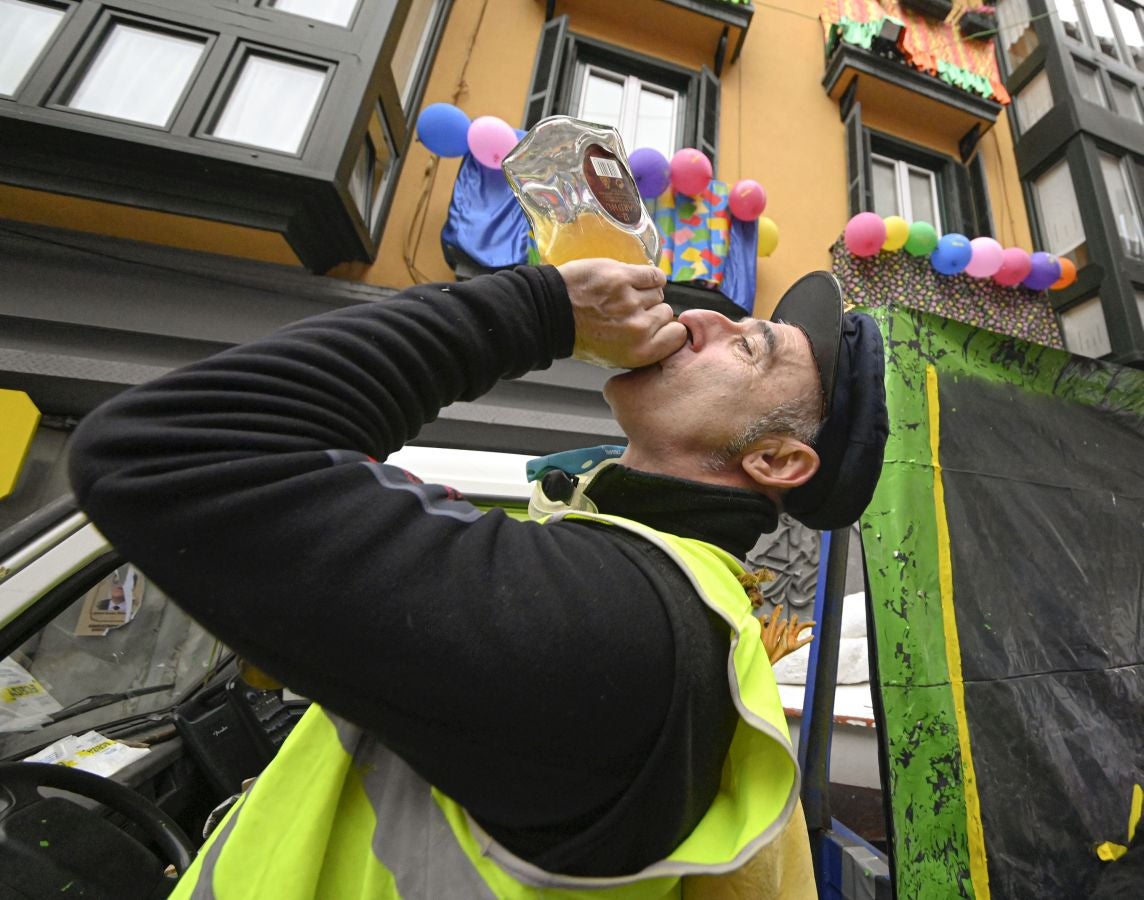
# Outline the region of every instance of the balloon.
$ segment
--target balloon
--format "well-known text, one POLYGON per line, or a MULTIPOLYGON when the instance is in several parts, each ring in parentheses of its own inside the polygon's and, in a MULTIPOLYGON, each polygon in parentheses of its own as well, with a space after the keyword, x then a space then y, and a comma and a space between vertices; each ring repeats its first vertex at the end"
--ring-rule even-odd
POLYGON ((997 241, 989 237, 980 237, 970 240, 971 252, 971 257, 964 271, 973 278, 987 278, 993 276, 1001 267, 1003 260, 1003 249, 997 241))
POLYGON ((1002 255, 1003 259, 1002 264, 993 277, 995 282, 1001 286, 1012 287, 1020 283, 1029 273, 1031 269, 1031 258, 1029 253, 1020 248, 1010 247, 1003 250, 1002 255))
POLYGON ((880 249, 892 252, 900 251, 906 244, 910 233, 910 225, 902 218, 898 216, 889 216, 884 219, 886 231, 886 240, 880 249))
POLYGON ((913 256, 927 256, 932 253, 938 243, 938 237, 934 228, 931 224, 923 221, 917 221, 910 224, 909 229, 909 236, 904 246, 906 252, 913 256))
POLYGON ((729 207, 732 215, 736 218, 743 221, 753 221, 759 217, 765 208, 767 200, 765 190, 755 180, 743 179, 734 184, 729 194, 729 207))
POLYGON ((670 183, 671 175, 669 162, 663 154, 653 148, 639 148, 632 153, 628 161, 641 198, 654 199, 665 192, 670 183))
POLYGON ((1023 286, 1034 291, 1042 291, 1048 288, 1061 277, 1061 267, 1057 257, 1045 252, 1034 252, 1031 257, 1031 269, 1028 275, 1022 282, 1023 286))
POLYGON ((488 168, 499 168, 504 158, 518 143, 516 131, 503 120, 494 116, 482 116, 473 120, 469 128, 467 136, 468 148, 476 160, 488 168))
POLYGON ((699 150, 692 148, 684 148, 675 153, 670 162, 670 174, 672 186, 676 192, 691 196, 696 196, 704 191, 713 176, 713 169, 710 160, 699 150))
POLYGON ((779 232, 776 224, 769 217, 761 216, 758 221, 758 252, 761 257, 769 257, 778 246, 779 238, 779 232))
POLYGON ((853 216, 847 224, 844 231, 844 241, 847 248, 853 255, 860 257, 868 257, 876 255, 881 249, 887 238, 887 232, 885 223, 881 217, 871 212, 862 212, 853 216))
POLYGON ((419 115, 416 127, 418 137, 429 151, 439 156, 447 158, 463 156, 468 150, 467 135, 471 124, 467 115, 455 105, 447 103, 435 103, 426 107, 419 115))
POLYGON ((1076 281, 1077 275, 1077 270, 1074 262, 1066 257, 1057 258, 1061 268, 1061 277, 1049 287, 1052 290, 1061 290, 1068 287, 1076 281))
POLYGON ((965 269, 972 256, 972 249, 969 239, 965 236, 954 232, 943 236, 938 242, 937 246, 930 257, 931 264, 935 270, 944 275, 956 275, 965 269))

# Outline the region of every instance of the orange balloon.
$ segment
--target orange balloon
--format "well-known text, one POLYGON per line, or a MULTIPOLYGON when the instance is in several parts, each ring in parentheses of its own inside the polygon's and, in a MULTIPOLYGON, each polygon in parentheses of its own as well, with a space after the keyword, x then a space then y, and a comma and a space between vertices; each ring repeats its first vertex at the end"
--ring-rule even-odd
POLYGON ((1059 279, 1050 286, 1050 290, 1061 290, 1068 287, 1076 281, 1077 275, 1076 265, 1068 258, 1062 256, 1058 258, 1061 269, 1061 275, 1059 279))

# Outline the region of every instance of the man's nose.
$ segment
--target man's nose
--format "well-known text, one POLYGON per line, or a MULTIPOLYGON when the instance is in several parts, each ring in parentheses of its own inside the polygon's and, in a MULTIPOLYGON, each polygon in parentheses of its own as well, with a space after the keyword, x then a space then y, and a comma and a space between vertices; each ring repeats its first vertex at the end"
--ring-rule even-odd
POLYGON ((719 313, 712 310, 698 309, 691 309, 682 311, 677 318, 682 323, 687 327, 691 337, 691 350, 698 351, 707 341, 732 331, 736 327, 736 323, 719 313))

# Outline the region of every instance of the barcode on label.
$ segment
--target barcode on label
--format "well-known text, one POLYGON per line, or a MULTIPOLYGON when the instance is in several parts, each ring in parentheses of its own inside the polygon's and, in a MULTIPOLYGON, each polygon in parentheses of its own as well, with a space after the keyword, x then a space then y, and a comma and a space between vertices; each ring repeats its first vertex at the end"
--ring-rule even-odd
POLYGON ((619 179, 622 178, 622 171, 617 161, 604 158, 592 157, 591 160, 595 173, 599 176, 619 179))

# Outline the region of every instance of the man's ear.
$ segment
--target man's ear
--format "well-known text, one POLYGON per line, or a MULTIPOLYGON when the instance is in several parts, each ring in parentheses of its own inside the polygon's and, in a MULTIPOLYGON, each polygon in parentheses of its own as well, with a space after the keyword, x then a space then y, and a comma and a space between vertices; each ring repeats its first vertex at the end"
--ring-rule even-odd
POLYGON ((817 452, 807 444, 789 436, 765 437, 756 447, 745 454, 741 462, 743 470, 755 483, 764 488, 787 490, 803 485, 817 472, 820 462, 817 452))

